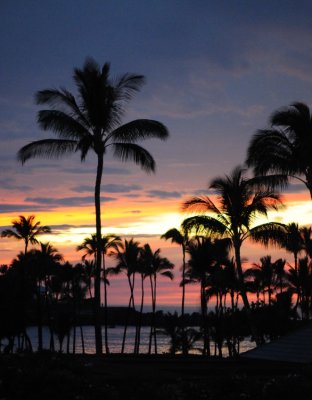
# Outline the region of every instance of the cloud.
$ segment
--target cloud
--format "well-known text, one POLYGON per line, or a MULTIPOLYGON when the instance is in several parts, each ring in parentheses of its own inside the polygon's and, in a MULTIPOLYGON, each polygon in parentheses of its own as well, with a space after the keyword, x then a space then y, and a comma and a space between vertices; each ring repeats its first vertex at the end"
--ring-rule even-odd
MULTIPOLYGON (((142 188, 141 186, 137 185, 133 185, 113 184, 107 184, 102 186, 102 190, 107 193, 126 193, 137 190, 141 190, 142 188)), ((78 193, 94 191, 94 187, 90 185, 80 185, 73 187, 71 190, 78 193)))
POLYGON ((135 214, 139 214, 143 211, 139 210, 132 210, 124 212, 126 214, 130 214, 128 213, 135 214))
POLYGON ((0 203, 0 213, 5 213, 16 212, 20 214, 21 214, 26 211, 42 210, 44 209, 45 211, 48 210, 45 205, 35 205, 15 204, 6 204, 0 203))
POLYGON ((0 185, 1 189, 9 190, 28 191, 32 190, 32 188, 31 186, 16 184, 12 179, 8 178, 3 178, 5 179, 0 179, 0 185))
POLYGON ((156 198, 164 199, 175 198, 179 198, 182 196, 180 192, 174 191, 168 192, 170 191, 155 190, 151 190, 147 192, 146 192, 149 197, 156 198))
MULTIPOLYGON (((42 205, 42 204, 47 205, 51 205, 52 207, 67 206, 82 206, 92 204, 94 203, 94 197, 92 196, 85 196, 81 197, 77 196, 77 197, 54 198, 42 197, 29 197, 25 198, 25 202, 30 202, 42 205)), ((101 200, 105 202, 111 201, 115 201, 116 199, 111 197, 107 197, 103 196, 105 197, 101 197, 101 200)))

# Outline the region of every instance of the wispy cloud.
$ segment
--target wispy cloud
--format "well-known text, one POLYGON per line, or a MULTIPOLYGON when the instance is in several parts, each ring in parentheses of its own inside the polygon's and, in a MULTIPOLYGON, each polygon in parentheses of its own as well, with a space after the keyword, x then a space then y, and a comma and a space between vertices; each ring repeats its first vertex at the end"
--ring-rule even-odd
MULTIPOLYGON (((143 188, 140 186, 135 184, 131 185, 117 184, 105 184, 107 185, 102 185, 102 188, 103 192, 110 193, 127 193, 133 191, 140 190, 143 188)), ((90 185, 80 185, 73 187, 71 190, 75 192, 81 193, 86 192, 92 192, 94 191, 94 187, 90 185)))
POLYGON ((175 191, 171 191, 153 190, 149 190, 151 191, 147 191, 146 193, 149 197, 163 199, 175 198, 179 198, 183 195, 179 192, 175 191))
POLYGON ((2 189, 18 191, 29 191, 33 188, 30 186, 24 185, 15 183, 12 179, 8 178, 3 178, 5 179, 0 179, 0 186, 2 189))
MULTIPOLYGON (((79 196, 75 197, 54 198, 42 197, 29 197, 25 198, 25 202, 29 202, 41 205, 49 205, 54 207, 65 206, 84 206, 89 205, 94 203, 94 197, 92 196, 79 196)), ((101 197, 101 200, 105 202, 114 201, 117 199, 111 197, 107 197, 103 196, 105 197, 101 197)))
POLYGON ((26 211, 34 211, 34 209, 39 210, 43 210, 47 211, 51 210, 44 205, 35 205, 18 204, 0 203, 0 213, 4 213, 17 212, 21 214, 26 211))

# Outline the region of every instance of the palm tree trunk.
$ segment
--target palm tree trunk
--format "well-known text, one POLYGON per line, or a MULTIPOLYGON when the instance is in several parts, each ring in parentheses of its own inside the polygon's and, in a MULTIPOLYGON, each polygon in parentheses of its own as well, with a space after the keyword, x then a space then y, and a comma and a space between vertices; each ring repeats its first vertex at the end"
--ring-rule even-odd
POLYGON ((40 281, 39 279, 37 286, 37 303, 38 321, 37 319, 38 327, 38 351, 42 351, 43 349, 43 343, 42 324, 42 306, 41 302, 40 285, 40 281))
POLYGON ((108 337, 108 313, 107 294, 107 285, 106 276, 105 259, 104 250, 103 252, 103 271, 104 291, 104 332, 105 350, 106 354, 109 354, 108 337))
POLYGON ((130 309, 132 308, 135 309, 134 304, 134 293, 133 295, 134 287, 134 275, 131 283, 131 278, 132 277, 128 276, 128 281, 130 289, 130 296, 129 300, 127 313, 126 320, 124 328, 124 331, 122 345, 121 353, 123 354, 124 353, 126 337, 129 320, 130 309))
POLYGON ((182 334, 182 351, 183 355, 187 355, 186 341, 185 338, 185 283, 184 285, 185 277, 185 271, 186 267, 185 256, 185 246, 183 243, 182 246, 183 257, 182 272, 182 295, 181 314, 182 334))
POLYGON ((101 215, 100 192, 103 169, 103 154, 97 153, 98 158, 96 178, 95 189, 95 201, 96 223, 97 252, 96 257, 96 263, 94 285, 94 291, 95 313, 95 338, 96 354, 101 356, 102 352, 102 344, 101 321, 101 295, 100 291, 101 273, 101 259, 102 261, 101 252, 101 215))
POLYGON ((154 280, 154 294, 153 311, 153 320, 154 320, 153 324, 153 328, 154 332, 153 331, 154 337, 154 342, 155 354, 157 354, 157 343, 156 326, 156 296, 157 278, 155 273, 154 280))
POLYGON ((153 329, 154 319, 153 305, 154 303, 154 290, 153 286, 152 273, 150 276, 151 298, 152 302, 152 312, 151 325, 150 330, 149 343, 148 354, 151 354, 152 340, 153 329))
POLYGON ((137 325, 135 345, 135 354, 139 354, 140 342, 140 338, 142 322, 143 309, 144 305, 144 277, 142 273, 141 276, 141 302, 139 316, 138 324, 137 325))
POLYGON ((241 261, 240 251, 241 243, 238 241, 233 240, 233 243, 235 251, 235 259, 238 276, 238 281, 241 295, 249 322, 251 331, 251 332, 258 347, 261 343, 257 330, 253 322, 252 317, 250 306, 248 299, 244 282, 244 280, 241 261))

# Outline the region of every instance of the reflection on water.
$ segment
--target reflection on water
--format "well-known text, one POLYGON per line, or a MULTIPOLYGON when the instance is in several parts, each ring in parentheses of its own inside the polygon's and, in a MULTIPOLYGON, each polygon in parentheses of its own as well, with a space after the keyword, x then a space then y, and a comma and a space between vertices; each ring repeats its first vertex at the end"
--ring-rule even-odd
MULTIPOLYGON (((121 347, 123 335, 123 326, 117 326, 113 328, 108 328, 108 333, 109 349, 111 353, 118 353, 121 351, 121 347)), ((94 331, 94 326, 82 326, 84 342, 85 353, 91 354, 95 354, 94 331)), ((159 354, 168 353, 170 346, 169 342, 170 340, 167 336, 160 334, 157 337, 157 350, 159 354)), ((129 326, 127 332, 127 336, 125 350, 126 353, 132 353, 134 349, 135 333, 135 327, 129 326)), ((148 352, 148 348, 150 328, 148 327, 142 327, 141 336, 140 353, 144 354, 148 352)), ((36 350, 38 345, 37 327, 29 327, 27 331, 32 343, 34 351, 36 350)), ((75 353, 82 353, 82 342, 80 328, 76 327, 76 338, 75 353)), ((43 349, 49 349, 50 343, 50 333, 48 327, 43 327, 43 349)), ((63 352, 67 352, 67 348, 71 353, 73 350, 73 329, 69 339, 65 338, 63 344, 63 352)), ((247 340, 241 342, 240 350, 243 352, 251 349, 255 347, 254 343, 247 340)), ((56 350, 59 350, 59 343, 56 336, 54 340, 56 350)), ((198 342, 197 346, 198 350, 191 351, 198 353, 202 347, 202 343, 198 342)), ((228 354, 226 346, 224 346, 223 352, 225 357, 228 354)), ((211 346, 211 354, 214 354, 214 345, 211 346)), ((104 337, 104 328, 103 330, 103 339, 104 337)), ((152 351, 154 352, 154 347, 152 347, 152 351)))

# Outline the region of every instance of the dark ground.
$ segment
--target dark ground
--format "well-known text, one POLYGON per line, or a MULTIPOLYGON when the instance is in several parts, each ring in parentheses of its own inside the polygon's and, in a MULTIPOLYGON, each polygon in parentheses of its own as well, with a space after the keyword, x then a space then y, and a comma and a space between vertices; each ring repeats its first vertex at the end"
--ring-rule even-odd
POLYGON ((248 360, 239 360, 204 358, 200 356, 152 356, 112 355, 99 358, 92 355, 64 355, 45 353, 35 354, 0 355, 0 399, 40 399, 45 400, 54 399, 96 400, 138 399, 156 400, 161 399, 168 400, 179 399, 196 400, 207 399, 211 400, 234 399, 283 399, 293 398, 308 399, 312 398, 312 366, 248 360))

